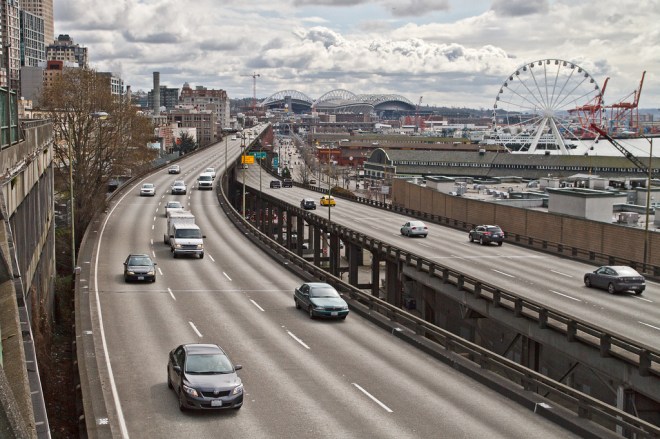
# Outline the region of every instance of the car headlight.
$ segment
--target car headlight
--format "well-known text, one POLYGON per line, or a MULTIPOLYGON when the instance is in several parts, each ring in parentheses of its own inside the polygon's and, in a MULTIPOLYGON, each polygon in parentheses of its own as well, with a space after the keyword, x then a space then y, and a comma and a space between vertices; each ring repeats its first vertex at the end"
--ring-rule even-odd
POLYGON ((346 305, 341 308, 343 310, 348 310, 348 305, 346 305))
POLYGON ((155 275, 155 270, 150 270, 152 271, 149 271, 148 270, 147 275, 155 275))
POLYGON ((134 275, 135 273, 135 272, 130 270, 126 272, 128 273, 126 274, 130 275, 134 275))
POLYGON ((323 306, 318 305, 314 305, 314 309, 320 311, 325 310, 325 307, 323 306))
POLYGON ((202 249, 203 248, 203 244, 198 244, 197 247, 197 249, 202 249))
POLYGON ((182 246, 182 245, 177 243, 176 245, 175 243, 175 248, 181 248, 182 246))
POLYGON ((183 385, 183 390, 189 395, 195 397, 199 397, 199 395, 196 389, 183 385))
POLYGON ((232 395, 237 395, 243 393, 243 384, 240 384, 234 388, 232 392, 232 395))

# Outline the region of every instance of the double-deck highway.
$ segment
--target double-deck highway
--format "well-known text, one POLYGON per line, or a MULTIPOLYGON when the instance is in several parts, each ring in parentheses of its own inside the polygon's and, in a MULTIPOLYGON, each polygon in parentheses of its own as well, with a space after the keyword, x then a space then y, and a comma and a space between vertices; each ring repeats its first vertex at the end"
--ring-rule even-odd
MULTIPOLYGON (((426 438, 433 437, 546 438, 571 437, 570 433, 417 350, 353 313, 344 321, 314 321, 293 306, 292 292, 302 281, 259 250, 230 223, 220 209, 214 191, 194 190, 196 176, 207 166, 215 166, 220 175, 224 168, 224 142, 180 161, 183 174, 170 176, 165 168, 142 180, 156 184, 156 197, 139 197, 140 180, 116 196, 94 235, 98 248, 91 260, 80 260, 78 264, 92 264, 88 290, 98 303, 110 377, 105 400, 117 409, 110 414, 123 437, 249 437, 253 438, 332 437, 426 438), (220 344, 243 370, 239 371, 245 386, 245 401, 242 410, 208 413, 179 412, 176 396, 166 385, 166 364, 169 351, 181 343, 207 342, 220 344), (206 238, 204 259, 173 258, 163 239, 165 225, 164 204, 169 200, 181 200, 193 213, 206 238), (121 264, 130 252, 147 252, 158 262, 156 283, 124 283, 121 264), (169 186, 177 178, 183 178, 190 188, 186 195, 170 195, 169 186)), ((483 272, 514 287, 519 284, 532 254, 512 246, 473 250, 453 231, 432 226, 431 237, 411 244, 436 258, 483 272), (506 275, 488 271, 494 267, 506 275), (442 250, 433 247, 443 242, 442 250), (446 233, 452 239, 441 240, 446 233)), ((388 224, 398 224, 402 219, 381 220, 385 214, 340 201, 332 217, 361 227, 378 215, 378 230, 372 223, 368 230, 402 243, 388 224)), ((309 194, 301 189, 281 189, 280 195, 297 199, 309 194)), ((228 147, 232 160, 240 153, 238 141, 230 141, 228 147)), ((606 297, 630 305, 638 303, 638 299, 606 297)), ((567 279, 560 292, 574 294, 567 279)), ((577 276, 564 263, 558 270, 577 276)), ((106 355, 99 355, 99 362, 106 362, 106 355)), ((559 304, 564 301, 545 293, 559 304)))
MULTIPOLYGON (((512 292, 516 294, 638 342, 660 351, 660 288, 657 283, 647 280, 647 287, 643 295, 625 294, 610 295, 604 290, 586 288, 582 278, 586 272, 595 270, 594 266, 509 244, 483 246, 468 241, 468 233, 428 222, 428 238, 407 237, 400 235, 400 228, 409 218, 401 214, 375 208, 338 198, 331 212, 332 221, 443 265, 512 292)), ((268 183, 272 177, 262 175, 262 191, 297 206, 302 198, 314 198, 318 203, 321 194, 298 187, 277 189, 270 189, 268 183)), ((259 172, 256 166, 247 171, 246 184, 259 191, 259 172)), ((313 213, 328 218, 328 208, 317 206, 313 213)))

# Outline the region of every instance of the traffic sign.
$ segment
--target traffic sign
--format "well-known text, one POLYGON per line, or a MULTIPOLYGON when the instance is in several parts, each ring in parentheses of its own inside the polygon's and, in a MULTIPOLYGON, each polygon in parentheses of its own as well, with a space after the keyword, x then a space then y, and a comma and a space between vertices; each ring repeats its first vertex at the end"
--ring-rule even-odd
POLYGON ((257 152, 251 152, 250 155, 257 159, 265 159, 266 157, 266 152, 264 151, 261 151, 257 152))
POLYGON ((241 156, 241 160, 242 164, 254 164, 255 162, 254 156, 250 155, 243 155, 245 156, 241 156))

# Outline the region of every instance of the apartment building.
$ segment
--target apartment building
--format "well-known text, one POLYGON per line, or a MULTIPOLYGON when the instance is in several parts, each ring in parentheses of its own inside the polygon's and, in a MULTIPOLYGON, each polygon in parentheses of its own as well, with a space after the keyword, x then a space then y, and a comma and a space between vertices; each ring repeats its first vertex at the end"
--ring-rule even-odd
POLYGON ((75 43, 69 35, 60 35, 53 43, 47 46, 46 51, 46 60, 53 60, 77 63, 79 67, 88 67, 88 52, 87 48, 75 43))
POLYGON ((54 41, 54 15, 53 0, 20 0, 20 5, 22 10, 43 19, 43 28, 44 42, 49 42, 54 41))
POLYGON ((198 110, 211 110, 216 112, 217 120, 221 127, 225 127, 229 126, 230 116, 230 108, 229 99, 225 90, 219 89, 208 89, 202 86, 198 86, 193 89, 188 83, 184 83, 179 99, 179 103, 187 107, 194 108, 198 110))

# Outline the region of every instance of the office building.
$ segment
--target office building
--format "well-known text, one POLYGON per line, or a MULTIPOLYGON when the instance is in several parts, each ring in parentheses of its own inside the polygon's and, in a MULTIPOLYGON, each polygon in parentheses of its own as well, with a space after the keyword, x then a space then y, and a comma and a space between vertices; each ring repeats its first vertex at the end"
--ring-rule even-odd
POLYGON ((59 35, 57 40, 56 40, 46 48, 46 59, 68 62, 73 62, 77 63, 79 67, 88 67, 88 52, 87 48, 75 43, 74 42, 69 35, 59 35))
POLYGON ((179 100, 182 105, 199 110, 213 110, 216 112, 217 120, 221 127, 228 127, 230 118, 229 99, 225 90, 219 89, 208 89, 202 86, 191 88, 188 83, 184 83, 179 100))
POLYGON ((44 42, 52 42, 54 39, 54 15, 53 0, 20 0, 21 9, 43 19, 44 25, 44 29, 43 33, 44 37, 44 42))

